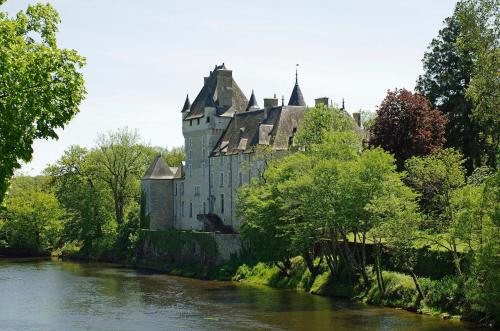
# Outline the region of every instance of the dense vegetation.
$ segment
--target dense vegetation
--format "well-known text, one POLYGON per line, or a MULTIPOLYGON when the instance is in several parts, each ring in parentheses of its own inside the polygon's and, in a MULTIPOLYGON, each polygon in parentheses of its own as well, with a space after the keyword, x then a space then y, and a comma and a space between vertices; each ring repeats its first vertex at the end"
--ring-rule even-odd
POLYGON ((71 146, 56 163, 45 170, 45 175, 33 178, 24 176, 14 177, 11 187, 6 198, 4 211, 0 213, 0 247, 5 252, 16 254, 42 255, 47 254, 68 255, 74 257, 125 261, 133 255, 140 222, 141 197, 140 180, 156 156, 161 153, 167 163, 172 166, 178 166, 184 157, 182 148, 167 149, 155 148, 144 144, 136 132, 125 128, 99 137, 96 146, 90 150, 79 146, 71 146))
POLYGON ((497 1, 466 0, 458 3, 454 15, 448 19, 424 57, 424 73, 418 80, 417 93, 402 90, 390 91, 379 107, 375 118, 368 118, 370 133, 369 146, 363 145, 363 137, 357 133, 350 117, 336 108, 318 107, 308 110, 295 140, 296 153, 279 158, 272 158, 262 176, 241 189, 239 195, 239 215, 243 222, 241 232, 259 264, 253 267, 244 266, 239 269, 236 279, 260 280, 266 284, 289 287, 301 287, 316 293, 316 288, 342 285, 340 293, 363 296, 369 302, 425 311, 448 312, 489 323, 500 319, 499 275, 500 233, 499 223, 500 173, 497 168, 498 148, 498 76, 492 77, 487 68, 498 73, 499 67, 498 33, 499 5, 497 1), (436 263, 452 266, 441 273, 429 272, 430 266, 436 263), (440 261, 424 258, 426 251, 441 257, 440 261))

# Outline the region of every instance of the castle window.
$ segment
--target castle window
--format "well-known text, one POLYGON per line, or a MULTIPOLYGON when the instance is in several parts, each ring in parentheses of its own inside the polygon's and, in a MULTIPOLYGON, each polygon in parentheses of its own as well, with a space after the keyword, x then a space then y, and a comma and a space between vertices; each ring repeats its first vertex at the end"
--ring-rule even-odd
POLYGON ((188 152, 188 160, 191 160, 192 158, 192 152, 191 148, 188 152))
POLYGON ((177 195, 178 193, 178 187, 176 182, 175 187, 174 195, 177 195))
POLYGON ((188 164, 189 174, 190 178, 192 175, 192 165, 190 164, 188 164))
POLYGON ((202 169, 202 173, 204 177, 205 175, 205 171, 206 173, 205 166, 205 161, 202 161, 201 165, 202 169))
POLYGON ((199 196, 200 194, 200 192, 201 190, 199 185, 194 185, 194 194, 195 196, 199 196))
POLYGON ((181 216, 184 217, 184 214, 185 204, 183 200, 181 203, 181 216))
POLYGON ((198 117, 197 121, 197 125, 201 124, 200 123, 200 119, 198 117))
POLYGON ((221 172, 220 175, 219 181, 220 187, 223 187, 224 185, 224 173, 221 172))
POLYGON ((189 120, 189 125, 192 126, 192 120, 189 120))
POLYGON ((239 174, 239 185, 241 186, 243 183, 243 177, 241 171, 239 174))
POLYGON ((209 123, 210 122, 210 118, 208 115, 206 118, 206 123, 209 123))
POLYGON ((222 194, 220 195, 221 201, 221 214, 224 214, 224 194, 222 194))
POLYGON ((184 195, 184 182, 181 182, 181 188, 180 186, 181 195, 184 195))
POLYGON ((190 203, 189 216, 191 219, 193 216, 193 207, 192 203, 190 203))

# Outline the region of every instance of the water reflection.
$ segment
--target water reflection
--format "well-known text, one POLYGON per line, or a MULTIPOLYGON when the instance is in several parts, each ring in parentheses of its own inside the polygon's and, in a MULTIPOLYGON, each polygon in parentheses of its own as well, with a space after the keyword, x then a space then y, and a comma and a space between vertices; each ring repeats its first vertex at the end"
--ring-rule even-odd
POLYGON ((256 330, 260 329, 327 330, 465 330, 467 325, 390 309, 378 308, 342 300, 319 297, 293 291, 279 290, 236 283, 204 281, 175 277, 117 267, 105 264, 46 261, 0 261, 0 328, 8 330, 76 330, 81 329, 104 330, 172 330, 185 329, 208 330, 256 330))

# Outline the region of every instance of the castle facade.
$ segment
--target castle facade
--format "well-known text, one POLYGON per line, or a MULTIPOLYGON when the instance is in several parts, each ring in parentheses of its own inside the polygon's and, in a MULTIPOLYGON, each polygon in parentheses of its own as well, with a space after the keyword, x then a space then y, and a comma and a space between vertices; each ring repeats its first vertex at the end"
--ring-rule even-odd
MULTIPOLYGON (((307 109, 297 78, 287 105, 275 97, 264 99, 263 107, 259 106, 253 91, 249 100, 244 94, 233 79, 232 72, 223 64, 214 68, 204 80, 203 87, 191 104, 187 96, 181 112, 186 160, 180 167, 168 167, 159 155, 142 179, 141 184, 145 201, 145 212, 148 216, 150 229, 155 230, 172 228, 205 231, 219 231, 223 233, 237 232, 240 225, 236 212, 237 189, 253 178, 260 175, 265 167, 264 161, 255 157, 256 146, 267 146, 275 150, 288 150, 293 144, 294 136, 307 109)), ((328 98, 320 98, 315 101, 328 105, 328 98)))

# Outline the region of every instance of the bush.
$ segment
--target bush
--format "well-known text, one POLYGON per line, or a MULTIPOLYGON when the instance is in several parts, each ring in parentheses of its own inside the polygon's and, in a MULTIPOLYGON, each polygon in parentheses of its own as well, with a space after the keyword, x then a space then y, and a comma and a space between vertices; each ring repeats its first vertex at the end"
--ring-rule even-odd
POLYGON ((413 311, 417 310, 419 302, 418 295, 413 279, 407 275, 395 272, 382 271, 383 277, 385 284, 385 293, 378 286, 374 275, 370 274, 372 281, 372 285, 369 289, 364 300, 368 303, 392 307, 398 307, 413 311))
POLYGON ((424 303, 427 308, 441 312, 445 311, 450 313, 459 314, 463 313, 459 307, 463 307, 463 281, 461 278, 454 276, 447 276, 439 280, 431 280, 423 277, 420 282, 424 296, 424 303))

